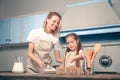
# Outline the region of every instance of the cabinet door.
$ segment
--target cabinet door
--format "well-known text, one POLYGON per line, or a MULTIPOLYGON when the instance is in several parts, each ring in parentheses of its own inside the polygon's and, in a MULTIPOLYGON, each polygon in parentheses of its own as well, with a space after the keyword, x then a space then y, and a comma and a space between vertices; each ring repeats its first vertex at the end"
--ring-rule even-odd
POLYGON ((19 18, 11 18, 10 21, 10 42, 8 43, 20 43, 21 36, 20 32, 21 34, 21 18, 17 17, 19 18))
POLYGON ((22 19, 23 21, 22 36, 22 39, 23 37, 22 42, 26 42, 26 37, 28 36, 28 32, 30 32, 33 28, 37 28, 35 26, 35 17, 33 16, 27 16, 22 19))
POLYGON ((35 26, 36 28, 40 28, 43 27, 43 23, 47 16, 47 14, 43 14, 41 15, 35 15, 35 26))
POLYGON ((23 29, 22 34, 22 42, 27 42, 27 40, 26 40, 29 33, 32 29, 41 28, 43 26, 43 22, 45 19, 47 15, 48 14, 41 14, 43 15, 38 15, 28 16, 24 17, 22 21, 23 21, 23 27, 22 31, 23 29))
POLYGON ((9 19, 3 19, 5 20, 0 20, 0 44, 5 44, 9 43, 9 19))

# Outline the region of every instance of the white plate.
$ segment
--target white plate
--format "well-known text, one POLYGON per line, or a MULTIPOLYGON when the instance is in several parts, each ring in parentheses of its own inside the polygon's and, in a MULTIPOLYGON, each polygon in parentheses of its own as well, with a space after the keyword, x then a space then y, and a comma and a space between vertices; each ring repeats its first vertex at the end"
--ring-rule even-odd
POLYGON ((56 69, 52 68, 48 69, 44 69, 44 72, 47 73, 56 73, 56 69))

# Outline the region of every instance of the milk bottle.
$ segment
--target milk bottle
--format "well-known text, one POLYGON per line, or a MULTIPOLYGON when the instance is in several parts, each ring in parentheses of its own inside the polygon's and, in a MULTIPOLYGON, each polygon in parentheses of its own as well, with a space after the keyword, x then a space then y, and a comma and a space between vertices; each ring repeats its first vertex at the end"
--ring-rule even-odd
POLYGON ((22 57, 18 57, 14 59, 16 60, 15 61, 13 67, 12 72, 17 73, 23 73, 24 72, 23 61, 22 62, 22 57))

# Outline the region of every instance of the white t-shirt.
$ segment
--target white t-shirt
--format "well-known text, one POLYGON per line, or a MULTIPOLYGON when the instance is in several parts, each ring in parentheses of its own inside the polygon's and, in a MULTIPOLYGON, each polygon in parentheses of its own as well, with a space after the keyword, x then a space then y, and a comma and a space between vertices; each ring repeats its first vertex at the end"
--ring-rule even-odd
POLYGON ((59 38, 54 36, 51 34, 44 32, 44 29, 42 28, 38 29, 33 29, 29 34, 27 40, 30 42, 34 42, 35 44, 36 40, 36 39, 48 41, 51 41, 52 42, 54 46, 54 50, 60 50, 60 43, 59 38))

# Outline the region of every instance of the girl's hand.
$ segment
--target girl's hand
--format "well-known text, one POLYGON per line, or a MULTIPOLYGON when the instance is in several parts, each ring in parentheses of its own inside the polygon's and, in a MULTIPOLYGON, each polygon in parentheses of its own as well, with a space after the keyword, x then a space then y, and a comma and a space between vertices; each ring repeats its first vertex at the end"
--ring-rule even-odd
POLYGON ((81 59, 81 55, 77 55, 72 57, 71 56, 70 61, 71 63, 78 59, 81 59))
POLYGON ((75 57, 71 57, 70 59, 70 63, 74 62, 75 61, 75 57))

